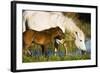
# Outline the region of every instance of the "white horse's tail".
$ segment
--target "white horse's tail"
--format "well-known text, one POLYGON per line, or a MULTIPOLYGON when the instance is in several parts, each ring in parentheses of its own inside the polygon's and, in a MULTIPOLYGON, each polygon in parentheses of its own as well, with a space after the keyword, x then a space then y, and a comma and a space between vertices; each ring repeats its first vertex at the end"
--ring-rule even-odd
POLYGON ((27 30, 31 29, 28 27, 28 20, 26 18, 25 25, 25 29, 27 30))
POLYGON ((28 18, 27 20, 28 17, 27 12, 24 11, 23 14, 23 23, 22 28, 23 26, 23 32, 29 29, 28 22, 28 18))
POLYGON ((25 24, 26 20, 26 16, 25 11, 23 11, 22 21, 22 25, 23 33, 26 29, 25 24))

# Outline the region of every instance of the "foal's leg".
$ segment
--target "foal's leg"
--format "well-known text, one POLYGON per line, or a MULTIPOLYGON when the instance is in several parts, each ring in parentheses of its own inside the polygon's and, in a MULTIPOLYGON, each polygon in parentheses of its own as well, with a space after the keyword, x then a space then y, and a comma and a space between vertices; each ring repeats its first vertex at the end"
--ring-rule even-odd
POLYGON ((32 42, 29 43, 25 42, 27 43, 23 42, 23 54, 28 55, 32 56, 31 55, 33 54, 29 51, 31 50, 29 49, 32 43, 32 42))
POLYGON ((47 53, 48 45, 44 45, 40 46, 42 47, 42 55, 47 56, 47 53))
POLYGON ((45 46, 41 45, 42 49, 42 55, 44 55, 44 47, 45 46))
POLYGON ((29 50, 31 50, 30 47, 32 46, 33 38, 31 36, 30 38, 26 36, 27 37, 24 37, 23 43, 24 43, 23 47, 24 45, 25 54, 28 55, 32 56, 32 52, 29 50))

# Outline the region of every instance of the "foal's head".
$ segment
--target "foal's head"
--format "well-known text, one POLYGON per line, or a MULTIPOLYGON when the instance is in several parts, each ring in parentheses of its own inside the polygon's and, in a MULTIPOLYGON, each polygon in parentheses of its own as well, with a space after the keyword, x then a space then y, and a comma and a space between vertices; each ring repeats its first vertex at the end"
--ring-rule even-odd
POLYGON ((64 38, 64 34, 62 30, 58 27, 53 28, 51 29, 52 37, 60 40, 64 38))

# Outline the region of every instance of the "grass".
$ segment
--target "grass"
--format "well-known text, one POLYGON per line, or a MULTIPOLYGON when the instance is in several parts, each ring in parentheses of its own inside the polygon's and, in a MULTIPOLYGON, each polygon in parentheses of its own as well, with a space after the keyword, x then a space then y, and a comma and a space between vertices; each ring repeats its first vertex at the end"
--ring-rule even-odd
POLYGON ((59 56, 56 56, 54 55, 46 57, 44 56, 31 56, 33 57, 29 56, 23 56, 23 61, 24 63, 31 62, 42 62, 55 61, 66 61, 79 60, 84 60, 91 59, 89 54, 85 54, 87 55, 78 55, 76 56, 72 55, 74 56, 70 55, 62 56, 63 57, 59 56))
POLYGON ((60 43, 59 47, 59 51, 55 57, 54 53, 54 49, 52 49, 53 47, 54 46, 50 45, 51 48, 49 48, 49 53, 47 54, 51 54, 47 56, 43 56, 41 52, 41 47, 38 45, 34 45, 31 47, 34 54, 32 54, 32 56, 23 55, 23 59, 22 59, 24 63, 37 62, 42 62, 55 61, 66 61, 79 60, 84 60, 91 59, 90 53, 89 55, 88 53, 84 55, 79 54, 75 55, 73 54, 78 50, 74 48, 76 47, 74 45, 70 45, 73 43, 71 41, 69 44, 68 42, 70 41, 65 42, 68 43, 68 45, 68 47, 71 47, 69 48, 67 48, 67 53, 69 54, 65 55, 65 49, 60 43))

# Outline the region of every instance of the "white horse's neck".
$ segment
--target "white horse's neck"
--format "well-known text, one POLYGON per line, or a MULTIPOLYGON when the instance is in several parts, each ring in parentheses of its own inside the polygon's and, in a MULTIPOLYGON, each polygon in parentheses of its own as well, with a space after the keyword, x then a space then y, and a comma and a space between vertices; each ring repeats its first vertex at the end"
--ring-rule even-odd
POLYGON ((76 39, 78 37, 73 33, 76 33, 77 32, 79 36, 84 37, 84 33, 82 31, 71 18, 65 17, 64 28, 66 29, 63 29, 69 32, 70 32, 75 35, 76 39))

